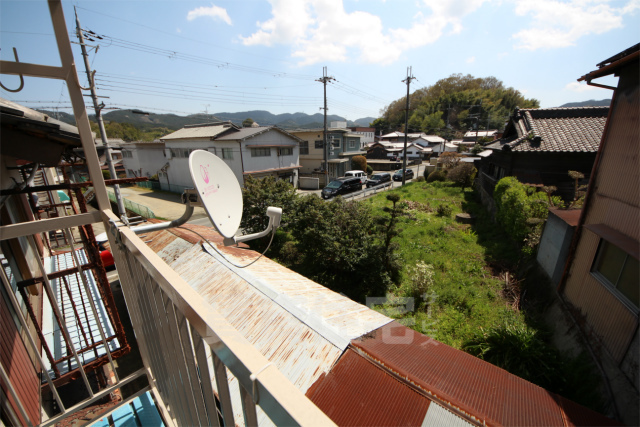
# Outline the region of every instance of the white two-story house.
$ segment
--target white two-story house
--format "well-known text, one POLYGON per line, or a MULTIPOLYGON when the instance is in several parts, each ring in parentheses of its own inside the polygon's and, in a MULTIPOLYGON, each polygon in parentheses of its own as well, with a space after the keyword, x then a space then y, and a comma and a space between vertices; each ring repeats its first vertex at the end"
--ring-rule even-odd
POLYGON ((188 166, 188 157, 191 152, 198 149, 210 151, 225 161, 236 176, 240 185, 244 185, 244 178, 249 175, 260 177, 272 175, 280 179, 286 179, 296 187, 299 167, 299 147, 301 140, 288 132, 274 126, 261 126, 240 128, 229 122, 218 122, 201 125, 189 125, 160 139, 165 143, 164 151, 167 159, 166 165, 158 175, 162 187, 172 191, 182 191, 181 187, 185 188, 193 186, 188 166))

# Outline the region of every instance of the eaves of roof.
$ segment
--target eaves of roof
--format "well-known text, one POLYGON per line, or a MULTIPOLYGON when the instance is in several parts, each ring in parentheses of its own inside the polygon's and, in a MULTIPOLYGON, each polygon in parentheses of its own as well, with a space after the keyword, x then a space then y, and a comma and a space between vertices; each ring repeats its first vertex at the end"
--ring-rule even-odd
POLYGON ((618 70, 632 62, 640 60, 640 43, 632 47, 609 59, 597 65, 603 65, 597 70, 595 70, 579 78, 578 81, 583 81, 590 82, 591 80, 613 74, 618 70), (626 51, 631 51, 627 54, 623 55, 626 51))
MULTIPOLYGON (((615 421, 548 391, 487 362, 421 334, 394 321, 374 331, 351 342, 353 348, 398 378, 403 380, 407 386, 415 388, 432 401, 430 407, 436 402, 460 418, 477 425, 540 425, 564 427, 570 425, 600 425, 604 426, 621 425, 615 421)), ((365 385, 374 389, 381 389, 374 380, 365 385)), ((346 402, 355 408, 358 402, 346 402)), ((390 401, 389 410, 394 405, 390 401)), ((316 388, 315 383, 310 392, 316 388)))

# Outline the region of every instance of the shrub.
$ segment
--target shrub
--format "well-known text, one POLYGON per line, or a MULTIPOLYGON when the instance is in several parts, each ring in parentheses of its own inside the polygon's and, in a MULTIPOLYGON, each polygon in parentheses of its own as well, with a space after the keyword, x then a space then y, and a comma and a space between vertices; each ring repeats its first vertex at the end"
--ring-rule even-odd
POLYGON ((369 165, 366 166, 366 171, 367 175, 372 175, 373 173, 373 168, 369 165))
POLYGON ((415 266, 409 268, 409 280, 402 284, 399 290, 400 295, 404 297, 420 298, 433 289, 434 283, 434 270, 433 266, 422 261, 419 261, 415 266))
POLYGON ((367 171, 367 162, 366 157, 360 155, 358 156, 354 156, 351 161, 352 168, 355 170, 367 171))
POLYGON ((461 163, 456 166, 449 171, 447 175, 447 180, 451 181, 462 187, 464 191, 464 189, 472 185, 476 175, 477 169, 470 163, 461 163))
POLYGON ((104 179, 106 180, 107 179, 111 179, 110 171, 108 170, 102 170, 102 174, 104 179))
POLYGON ((494 190, 494 199, 496 206, 496 220, 512 238, 515 242, 521 245, 532 229, 529 219, 532 218, 546 219, 548 212, 547 195, 542 192, 536 192, 534 188, 528 187, 521 183, 514 177, 505 177, 498 182, 494 190))
POLYGON ((425 182, 426 180, 424 176, 420 176, 418 177, 417 177, 415 181, 418 182, 425 182))
POLYGON ((460 162, 460 158, 461 156, 459 153, 455 152, 444 152, 440 157, 440 161, 442 164, 444 169, 449 169, 455 167, 460 162))
POLYGON ((446 174, 441 170, 437 170, 431 173, 430 173, 428 177, 427 178, 427 182, 442 181, 446 180, 446 174))
POLYGON ((450 217, 452 213, 452 207, 447 204, 443 204, 438 206, 436 211, 438 216, 445 217, 450 217))

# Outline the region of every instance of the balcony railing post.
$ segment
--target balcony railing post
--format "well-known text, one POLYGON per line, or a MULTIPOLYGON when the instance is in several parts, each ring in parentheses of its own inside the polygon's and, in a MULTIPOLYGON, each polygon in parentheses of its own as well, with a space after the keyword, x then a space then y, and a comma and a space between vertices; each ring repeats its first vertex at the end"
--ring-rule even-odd
POLYGON ((210 425, 218 427, 220 426, 216 402, 212 386, 212 377, 210 372, 203 341, 194 328, 191 328, 191 335, 199 373, 205 402, 205 406, 207 409, 210 425))
POLYGON ((226 368, 222 362, 217 356, 213 350, 211 350, 213 364, 216 384, 221 406, 224 423, 227 426, 231 426, 235 425, 231 401, 231 397, 226 369, 226 368))
POLYGON ((251 394, 246 391, 244 387, 240 384, 238 384, 240 391, 242 405, 245 424, 245 426, 250 427, 258 426, 256 407, 251 394))

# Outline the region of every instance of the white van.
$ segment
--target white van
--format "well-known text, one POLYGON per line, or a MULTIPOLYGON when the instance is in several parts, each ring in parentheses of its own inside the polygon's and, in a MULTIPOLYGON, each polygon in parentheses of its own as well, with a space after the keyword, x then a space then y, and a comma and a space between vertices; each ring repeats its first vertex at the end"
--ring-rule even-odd
POLYGON ((367 177, 366 173, 360 170, 350 170, 352 171, 347 171, 344 176, 347 177, 359 177, 363 186, 367 181, 367 177))

